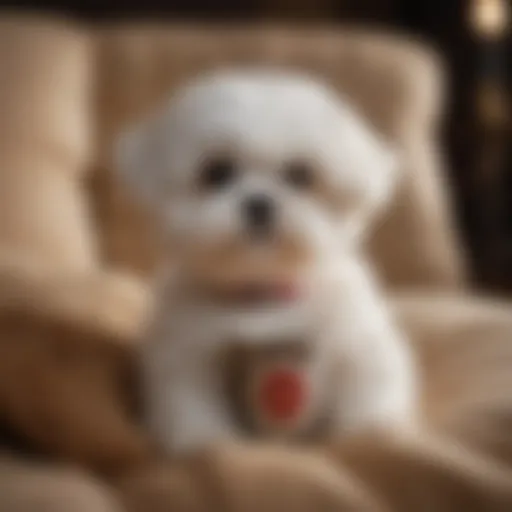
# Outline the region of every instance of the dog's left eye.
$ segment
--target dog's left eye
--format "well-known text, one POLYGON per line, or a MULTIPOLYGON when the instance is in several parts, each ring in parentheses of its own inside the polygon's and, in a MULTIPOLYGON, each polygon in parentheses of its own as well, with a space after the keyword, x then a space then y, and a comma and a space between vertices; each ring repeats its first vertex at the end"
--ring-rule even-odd
POLYGON ((306 163, 302 162, 295 162, 287 165, 284 171, 284 177, 287 182, 294 187, 300 189, 308 189, 312 187, 314 183, 314 171, 312 167, 306 163))
POLYGON ((200 178, 201 184, 204 188, 215 189, 221 188, 230 184, 234 179, 236 175, 236 168, 234 162, 228 158, 217 158, 205 163, 204 167, 202 168, 200 178))

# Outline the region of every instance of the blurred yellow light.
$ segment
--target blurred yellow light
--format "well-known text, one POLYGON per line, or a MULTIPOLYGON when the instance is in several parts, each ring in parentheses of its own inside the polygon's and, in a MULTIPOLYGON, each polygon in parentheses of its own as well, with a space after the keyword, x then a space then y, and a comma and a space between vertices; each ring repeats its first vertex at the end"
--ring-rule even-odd
POLYGON ((506 32, 509 27, 511 12, 509 0, 472 0, 470 14, 470 19, 473 27, 480 36, 491 38, 496 38, 500 37, 506 32))

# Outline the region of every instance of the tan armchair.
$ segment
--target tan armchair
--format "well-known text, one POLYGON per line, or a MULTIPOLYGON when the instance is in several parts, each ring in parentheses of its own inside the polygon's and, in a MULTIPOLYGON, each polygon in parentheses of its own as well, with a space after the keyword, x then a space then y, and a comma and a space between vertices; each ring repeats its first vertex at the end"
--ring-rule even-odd
POLYGON ((158 250, 149 223, 112 174, 111 143, 120 128, 152 106, 193 73, 219 65, 253 61, 299 66, 315 71, 350 97, 375 126, 400 148, 404 158, 404 179, 392 208, 376 229, 368 246, 402 320, 412 336, 425 369, 424 414, 431 431, 454 436, 473 449, 512 463, 512 444, 505 435, 512 402, 502 390, 512 379, 492 362, 508 353, 503 341, 512 331, 512 309, 507 305, 471 297, 465 291, 465 270, 436 139, 437 121, 442 108, 442 78, 436 58, 418 44, 401 38, 346 29, 295 30, 275 27, 122 26, 90 28, 53 20, 13 16, 0 18, 0 306, 0 420, 23 439, 22 444, 45 453, 43 465, 28 463, 10 444, 3 442, 10 455, 0 459, 0 496, 6 496, 14 511, 42 510, 41 505, 51 503, 50 510, 105 511, 119 507, 110 489, 93 478, 92 471, 115 478, 130 509, 156 511, 155 498, 163 510, 211 510, 219 498, 228 510, 324 510, 325 506, 351 510, 415 510, 419 493, 396 491, 408 473, 427 482, 428 493, 438 493, 436 510, 449 510, 456 494, 459 503, 512 507, 512 486, 501 471, 471 452, 450 458, 450 450, 434 441, 401 446, 365 443, 363 447, 332 447, 329 461, 316 453, 294 453, 238 448, 167 469, 154 466, 146 439, 129 410, 129 379, 136 335, 147 300, 146 278, 155 263, 158 250), (469 364, 462 369, 458 359, 469 350, 469 364), (82 473, 68 468, 68 464, 80 464, 82 473), (373 490, 382 500, 372 501, 373 490), (362 481, 355 486, 352 473, 362 481))

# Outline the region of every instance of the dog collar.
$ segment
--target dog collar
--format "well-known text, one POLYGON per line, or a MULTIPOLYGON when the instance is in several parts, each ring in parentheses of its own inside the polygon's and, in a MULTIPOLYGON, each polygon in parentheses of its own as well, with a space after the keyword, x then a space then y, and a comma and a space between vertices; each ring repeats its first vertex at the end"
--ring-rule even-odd
POLYGON ((225 292, 225 296, 229 301, 241 304, 253 304, 274 302, 279 303, 291 303, 296 301, 303 297, 305 291, 303 287, 295 283, 282 282, 282 283, 247 284, 225 292))

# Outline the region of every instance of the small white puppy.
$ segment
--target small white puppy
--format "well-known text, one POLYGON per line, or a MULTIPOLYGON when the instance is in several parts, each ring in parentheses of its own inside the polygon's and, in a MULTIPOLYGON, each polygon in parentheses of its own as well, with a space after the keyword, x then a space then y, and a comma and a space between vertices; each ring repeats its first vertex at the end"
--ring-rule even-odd
POLYGON ((190 450, 242 434, 224 394, 222 369, 217 356, 229 340, 236 339, 252 344, 288 335, 308 338, 316 362, 309 379, 318 388, 323 375, 336 368, 336 377, 329 412, 335 433, 374 427, 404 427, 413 421, 415 400, 415 370, 407 345, 395 328, 359 247, 374 215, 390 198, 396 178, 395 158, 366 124, 332 91, 307 76, 271 70, 221 71, 201 78, 176 94, 167 108, 122 137, 119 147, 119 167, 124 181, 134 188, 154 213, 171 248, 169 255, 172 270, 162 283, 143 348, 143 368, 148 424, 158 443, 170 452, 190 450))

